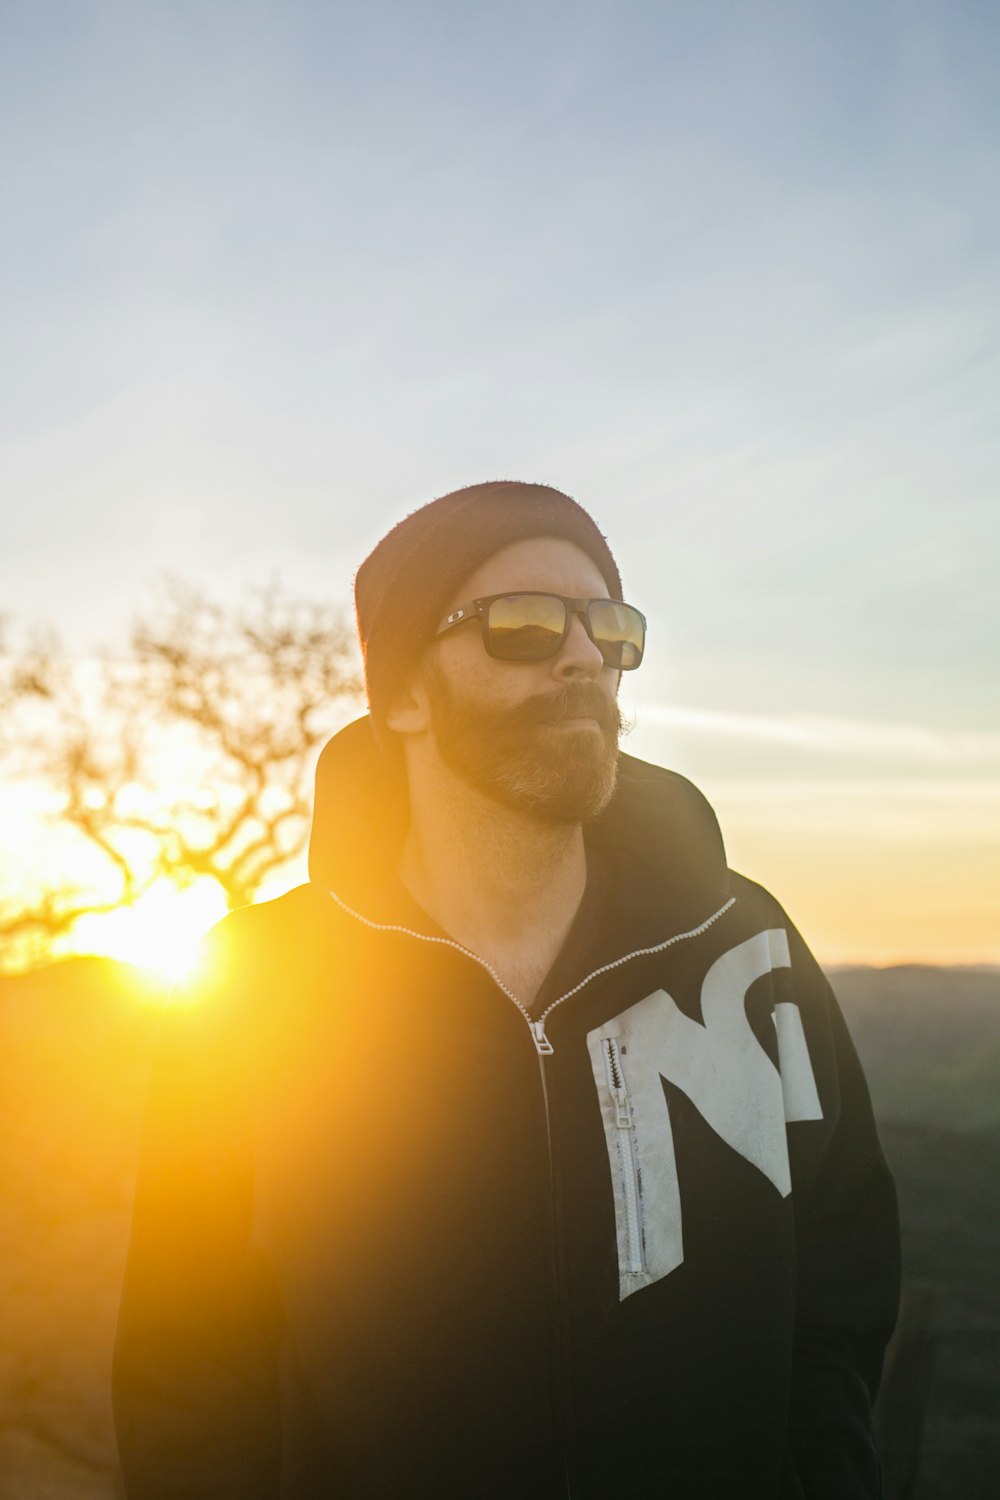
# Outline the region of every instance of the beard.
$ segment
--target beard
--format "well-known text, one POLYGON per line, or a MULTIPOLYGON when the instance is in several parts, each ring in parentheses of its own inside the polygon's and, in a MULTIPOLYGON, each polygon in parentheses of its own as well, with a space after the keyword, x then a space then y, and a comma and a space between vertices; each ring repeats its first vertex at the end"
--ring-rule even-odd
POLYGON ((615 787, 619 739, 624 727, 618 703, 595 683, 573 681, 552 692, 539 694, 513 706, 494 707, 452 688, 433 659, 425 666, 425 680, 437 749, 444 763, 469 785, 508 808, 556 825, 577 825, 596 817, 609 802, 615 787), (559 728, 565 721, 592 717, 599 727, 559 728))

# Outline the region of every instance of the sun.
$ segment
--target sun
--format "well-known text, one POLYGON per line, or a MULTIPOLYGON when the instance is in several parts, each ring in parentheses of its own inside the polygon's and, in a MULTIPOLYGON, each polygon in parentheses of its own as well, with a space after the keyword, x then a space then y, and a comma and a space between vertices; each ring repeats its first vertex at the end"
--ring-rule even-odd
POLYGON ((161 979, 174 982, 189 975, 197 957, 200 940, 211 926, 225 915, 227 908, 225 898, 217 882, 206 877, 181 890, 167 879, 158 880, 136 903, 105 914, 86 916, 79 921, 73 933, 74 952, 96 954, 124 962, 154 973, 161 979))

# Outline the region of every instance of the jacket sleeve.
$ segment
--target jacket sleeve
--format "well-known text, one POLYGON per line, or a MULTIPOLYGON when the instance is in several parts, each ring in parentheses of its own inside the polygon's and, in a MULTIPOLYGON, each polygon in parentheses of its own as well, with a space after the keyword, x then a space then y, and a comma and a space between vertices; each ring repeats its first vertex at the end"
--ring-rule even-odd
POLYGON ((789 929, 794 975, 800 988, 824 1115, 834 1123, 820 1159, 794 1186, 798 1271, 795 1344, 790 1419, 791 1454, 806 1500, 871 1500, 881 1494, 881 1478, 873 1431, 872 1406, 878 1388, 884 1352, 897 1315, 900 1271, 898 1216, 893 1182, 879 1142, 866 1083, 851 1038, 829 983, 795 930, 789 929))
POLYGON ((245 1081, 246 1050, 239 1028, 238 988, 225 955, 228 918, 207 940, 194 982, 172 994, 164 1017, 150 1085, 113 1369, 113 1404, 121 1464, 128 1500, 276 1500, 280 1467, 275 1314, 268 1279, 251 1246, 251 1164, 245 1081))

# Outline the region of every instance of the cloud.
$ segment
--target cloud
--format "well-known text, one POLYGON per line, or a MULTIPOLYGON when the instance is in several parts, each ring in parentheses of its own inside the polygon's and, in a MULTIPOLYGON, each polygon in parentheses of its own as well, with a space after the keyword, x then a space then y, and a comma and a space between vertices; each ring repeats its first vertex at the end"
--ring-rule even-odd
POLYGON ((858 756, 913 765, 1000 769, 1000 733, 880 722, 822 715, 752 715, 676 705, 645 704, 636 712, 640 726, 660 726, 680 732, 784 746, 830 755, 858 756))

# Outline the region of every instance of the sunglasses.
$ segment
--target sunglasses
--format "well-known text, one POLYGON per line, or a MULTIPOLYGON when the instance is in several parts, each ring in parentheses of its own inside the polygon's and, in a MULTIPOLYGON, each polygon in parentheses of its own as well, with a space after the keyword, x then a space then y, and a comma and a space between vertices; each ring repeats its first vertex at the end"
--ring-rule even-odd
POLYGON ((555 656, 566 640, 574 615, 580 618, 592 643, 599 649, 605 665, 622 671, 636 669, 642 661, 645 639, 645 617, 631 605, 607 599, 579 599, 538 592, 526 592, 490 596, 473 600, 451 611, 436 629, 436 636, 472 618, 479 621, 486 653, 503 661, 538 662, 555 656))

